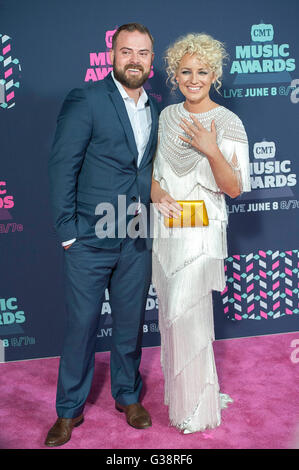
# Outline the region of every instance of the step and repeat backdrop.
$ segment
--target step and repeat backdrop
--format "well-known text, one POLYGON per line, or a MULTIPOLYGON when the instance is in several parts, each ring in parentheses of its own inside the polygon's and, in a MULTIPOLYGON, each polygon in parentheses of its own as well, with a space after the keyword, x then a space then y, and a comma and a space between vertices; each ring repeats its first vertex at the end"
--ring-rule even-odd
MULTIPOLYGON (((0 361, 11 361, 60 355, 65 324, 63 264, 63 251, 54 232, 49 199, 47 165, 58 113, 66 95, 73 87, 83 87, 102 79, 112 70, 108 52, 115 29, 122 24, 135 21, 147 25, 155 39, 155 59, 150 77, 145 86, 147 93, 155 99, 160 109, 182 100, 182 95, 172 93, 166 83, 164 55, 167 46, 180 36, 190 32, 205 32, 224 42, 230 55, 225 67, 221 95, 213 94, 213 99, 235 112, 243 121, 249 137, 252 191, 233 200, 227 199, 229 255, 226 261, 227 284, 224 292, 214 294, 215 339, 233 338, 295 331, 299 330, 298 282, 299 148, 298 144, 299 104, 299 54, 298 31, 299 3, 295 0, 278 1, 252 0, 248 3, 233 0, 205 2, 190 0, 187 5, 177 0, 151 1, 136 0, 105 2, 94 0, 0 0, 0 314, 0 361)), ((145 316, 143 343, 145 347, 159 345, 158 304, 153 284, 148 294, 145 316)), ((99 316, 97 351, 109 350, 113 328, 108 289, 99 316)))

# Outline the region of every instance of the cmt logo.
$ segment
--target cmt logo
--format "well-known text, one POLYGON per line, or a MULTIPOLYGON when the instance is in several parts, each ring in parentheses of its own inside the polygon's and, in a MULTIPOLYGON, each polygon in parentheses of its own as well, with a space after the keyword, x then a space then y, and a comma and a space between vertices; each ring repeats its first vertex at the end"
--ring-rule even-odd
MULTIPOLYGON (((232 62, 230 70, 230 74, 236 74, 234 84, 252 84, 261 83, 265 86, 268 82, 272 84, 278 83, 291 82, 291 78, 290 73, 296 69, 296 59, 291 55, 290 48, 290 44, 286 41, 281 44, 274 40, 274 29, 272 24, 266 24, 262 22, 258 24, 251 25, 251 44, 239 44, 235 46, 235 58, 232 62)), ((277 91, 276 88, 271 91, 271 95, 283 94, 281 89, 277 91)), ((268 96, 269 92, 263 96, 268 96)), ((241 96, 245 96, 244 92, 241 96)))
MULTIPOLYGON (((297 181, 295 173, 292 173, 291 160, 275 160, 276 150, 275 142, 271 141, 262 141, 254 144, 253 151, 255 159, 260 160, 269 160, 267 161, 255 161, 250 163, 251 177, 251 185, 252 189, 269 189, 276 188, 291 187, 296 185, 297 181)), ((279 196, 281 194, 276 189, 275 196, 279 196)))
POLYGON ((251 37, 252 41, 264 42, 269 41, 273 41, 274 33, 273 25, 261 23, 256 25, 252 25, 251 30, 251 37))
POLYGON ((11 325, 15 323, 19 323, 19 324, 23 323, 27 320, 26 319, 24 311, 18 309, 17 300, 17 298, 12 297, 7 299, 0 298, 0 327, 4 325, 11 325))
POLYGON ((252 191, 248 193, 244 193, 240 196, 240 200, 245 200, 252 199, 252 197, 257 200, 282 197, 289 198, 294 198, 293 188, 297 185, 297 175, 294 171, 292 160, 288 159, 280 160, 276 157, 279 152, 279 143, 272 140, 263 139, 262 141, 253 143, 253 154, 254 158, 252 162, 250 162, 250 173, 251 187, 252 191))
POLYGON ((106 31, 105 40, 107 48, 110 49, 112 48, 112 40, 113 36, 117 29, 113 29, 115 30, 110 30, 106 31))
POLYGON ((270 142, 264 141, 259 143, 255 143, 253 149, 254 157, 257 159, 262 159, 275 158, 276 148, 275 142, 270 142))
POLYGON ((21 67, 18 59, 12 57, 12 47, 11 38, 7 35, 0 34, 0 108, 5 109, 9 109, 15 106, 16 90, 20 85, 20 77, 21 67))

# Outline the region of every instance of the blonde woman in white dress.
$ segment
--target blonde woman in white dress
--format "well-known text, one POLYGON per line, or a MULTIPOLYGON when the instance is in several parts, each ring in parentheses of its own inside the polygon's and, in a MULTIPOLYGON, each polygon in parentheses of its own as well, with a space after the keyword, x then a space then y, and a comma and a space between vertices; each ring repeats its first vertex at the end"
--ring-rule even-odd
POLYGON ((153 283, 157 292, 159 307, 159 323, 161 335, 161 362, 165 380, 165 403, 168 407, 170 423, 185 433, 190 433, 216 427, 221 424, 221 408, 226 407, 231 398, 220 392, 212 345, 214 334, 212 290, 222 291, 225 287, 224 260, 227 256, 227 241, 226 237, 227 217, 225 194, 232 198, 239 196, 243 191, 250 191, 250 179, 247 136, 242 123, 238 116, 226 108, 219 105, 210 98, 210 90, 213 85, 217 90, 221 87, 222 65, 226 54, 222 43, 205 34, 189 34, 177 40, 168 50, 166 57, 168 64, 167 71, 173 87, 178 86, 185 98, 183 102, 166 107, 160 115, 159 142, 155 160, 151 195, 155 208, 155 216, 153 250, 153 283), (163 223, 164 217, 179 217, 181 208, 176 200, 205 200, 210 225, 202 227, 166 228, 163 223))

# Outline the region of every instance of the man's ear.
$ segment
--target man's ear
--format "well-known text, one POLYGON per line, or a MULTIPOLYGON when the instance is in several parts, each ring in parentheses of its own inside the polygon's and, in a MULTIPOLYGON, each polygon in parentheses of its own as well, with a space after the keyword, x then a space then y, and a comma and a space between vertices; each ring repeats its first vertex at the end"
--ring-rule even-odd
POLYGON ((113 64, 114 58, 114 51, 112 48, 109 52, 110 60, 111 64, 113 64))

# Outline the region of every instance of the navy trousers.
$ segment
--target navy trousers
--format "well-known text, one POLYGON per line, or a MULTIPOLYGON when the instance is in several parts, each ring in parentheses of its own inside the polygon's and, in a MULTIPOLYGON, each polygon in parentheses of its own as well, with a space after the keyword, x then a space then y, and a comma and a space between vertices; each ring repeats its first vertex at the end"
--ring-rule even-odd
POLYGON ((56 401, 56 408, 58 417, 73 418, 79 416, 82 412, 92 384, 97 334, 102 303, 104 299, 105 289, 109 289, 113 326, 110 364, 111 374, 111 390, 113 398, 123 405, 128 405, 139 401, 142 384, 139 368, 141 357, 141 346, 144 316, 147 296, 151 280, 151 251, 145 247, 145 240, 126 238, 121 243, 119 247, 111 249, 102 249, 89 246, 78 240, 65 252, 67 323, 63 349, 60 361, 56 401))

